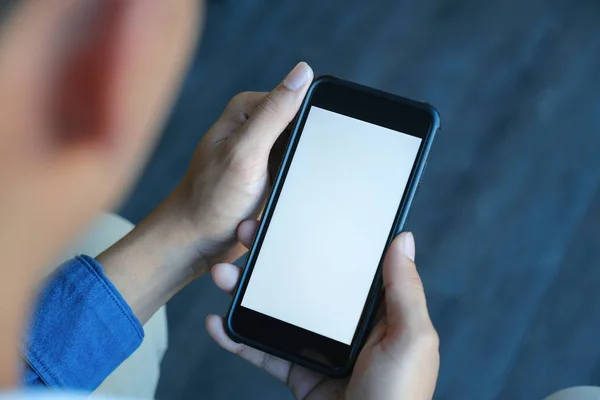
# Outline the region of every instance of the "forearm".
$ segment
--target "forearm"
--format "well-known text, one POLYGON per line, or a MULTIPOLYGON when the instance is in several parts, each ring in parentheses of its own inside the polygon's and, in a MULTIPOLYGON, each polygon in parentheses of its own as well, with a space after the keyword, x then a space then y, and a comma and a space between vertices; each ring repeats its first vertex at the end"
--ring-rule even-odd
POLYGON ((167 201, 141 222, 127 235, 96 258, 103 267, 105 274, 116 287, 141 322, 143 324, 179 290, 193 279, 206 271, 208 267, 201 254, 196 250, 194 238, 185 220, 172 210, 172 203, 167 201))
POLYGON ((118 242, 96 258, 102 266, 106 275, 116 287, 132 309, 137 318, 144 324, 154 313, 182 288, 194 279, 207 272, 215 263, 231 261, 240 256, 242 251, 238 244, 226 243, 219 244, 219 239, 210 236, 209 232, 204 232, 195 225, 187 215, 185 197, 178 188, 170 197, 145 219, 137 225, 135 229, 118 242))

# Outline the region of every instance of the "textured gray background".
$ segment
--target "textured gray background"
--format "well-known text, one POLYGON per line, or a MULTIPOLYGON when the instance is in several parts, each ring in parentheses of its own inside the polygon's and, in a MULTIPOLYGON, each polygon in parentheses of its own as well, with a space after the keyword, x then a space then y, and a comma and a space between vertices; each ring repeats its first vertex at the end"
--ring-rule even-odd
MULTIPOLYGON (((600 384, 600 187, 600 3, 596 0, 445 1, 353 0, 226 0, 209 2, 204 39, 177 106, 149 166, 122 212, 135 222, 148 213, 179 182, 195 146, 233 94, 246 90, 269 90, 299 60, 307 60, 318 73, 332 74, 437 105, 445 128, 439 136, 409 224, 417 237, 418 261, 428 295, 433 320, 440 333, 442 362, 437 394, 438 399, 539 399, 551 392, 574 384, 600 384)), ((169 303, 171 347, 164 360, 158 399, 272 399, 291 398, 283 387, 211 343, 204 330, 204 318, 208 312, 224 312, 228 301, 204 278, 187 288, 169 303)))

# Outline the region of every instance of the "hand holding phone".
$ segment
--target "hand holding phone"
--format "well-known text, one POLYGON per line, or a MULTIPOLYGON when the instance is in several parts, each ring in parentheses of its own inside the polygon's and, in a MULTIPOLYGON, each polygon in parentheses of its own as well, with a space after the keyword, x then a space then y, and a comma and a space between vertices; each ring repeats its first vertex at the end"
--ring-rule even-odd
POLYGON ((381 267, 385 253, 393 238, 402 230, 423 172, 434 137, 439 127, 439 116, 432 106, 331 77, 321 77, 311 85, 297 117, 253 244, 239 286, 234 295, 226 320, 226 332, 234 340, 332 377, 342 377, 350 374, 371 327, 381 290, 381 267))
MULTIPOLYGON (((378 320, 359 356, 351 378, 340 380, 330 379, 318 373, 231 340, 225 332, 223 317, 212 315, 207 318, 207 330, 216 342, 225 349, 242 357, 289 386, 297 399, 333 399, 341 397, 346 399, 377 400, 397 399, 428 400, 432 398, 435 387, 439 365, 438 337, 429 317, 422 285, 413 260, 415 252, 414 239, 411 234, 403 233, 394 240, 387 253, 383 268, 383 279, 386 290, 378 320)), ((213 268, 212 274, 216 285, 227 293, 232 294, 241 276, 241 270, 232 264, 219 264, 213 268)), ((240 241, 249 248, 258 225, 257 221, 246 221, 239 226, 238 234, 240 241)))

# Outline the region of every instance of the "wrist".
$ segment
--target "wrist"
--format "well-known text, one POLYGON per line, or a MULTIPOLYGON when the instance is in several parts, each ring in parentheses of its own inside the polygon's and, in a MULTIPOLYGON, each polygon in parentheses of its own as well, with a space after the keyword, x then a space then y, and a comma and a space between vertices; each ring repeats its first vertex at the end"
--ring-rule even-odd
POLYGON ((219 213, 218 208, 213 205, 222 201, 211 191, 207 194, 195 187, 192 180, 186 177, 163 204, 161 210, 157 210, 159 214, 164 214, 175 224, 178 234, 180 243, 185 243, 200 261, 198 265, 202 273, 208 272, 212 266, 218 263, 232 263, 246 252, 246 248, 240 244, 237 238, 237 224, 231 215, 219 213))
POLYGON ((209 270, 208 263, 196 249, 195 244, 196 239, 178 210, 171 209, 171 203, 164 202, 128 234, 97 257, 106 275, 119 291, 140 321, 144 323, 176 293, 193 280, 209 270))
POLYGON ((192 278, 196 278, 208 272, 212 266, 210 254, 207 254, 203 245, 206 235, 197 228, 189 213, 189 204, 180 193, 180 189, 178 187, 170 196, 139 224, 140 235, 148 237, 148 247, 151 242, 158 246, 165 259, 165 263, 171 268, 179 270, 186 270, 192 278))

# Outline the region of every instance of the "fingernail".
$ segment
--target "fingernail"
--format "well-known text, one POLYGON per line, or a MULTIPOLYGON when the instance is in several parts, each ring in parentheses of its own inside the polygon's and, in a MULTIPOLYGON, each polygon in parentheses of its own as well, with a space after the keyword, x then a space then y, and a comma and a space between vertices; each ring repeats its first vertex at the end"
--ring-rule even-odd
POLYGON ((300 62, 287 76, 283 81, 283 85, 288 89, 292 91, 296 91, 303 87, 307 82, 309 78, 310 72, 310 68, 306 62, 300 62))
POLYGON ((415 260, 415 243, 413 234, 411 232, 407 232, 402 235, 402 237, 401 248, 405 255, 413 261, 415 260))

